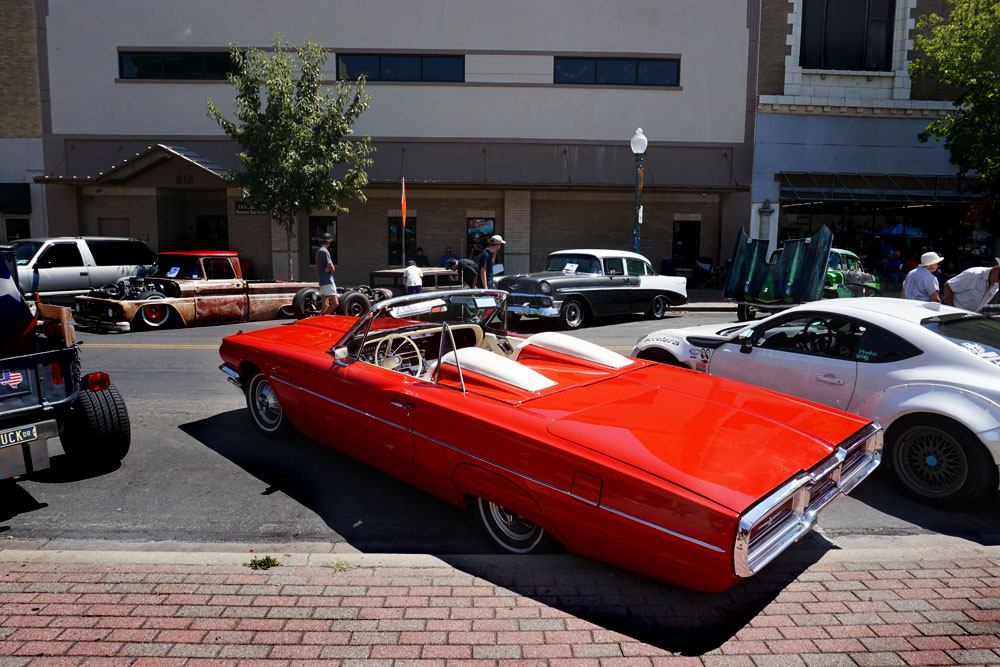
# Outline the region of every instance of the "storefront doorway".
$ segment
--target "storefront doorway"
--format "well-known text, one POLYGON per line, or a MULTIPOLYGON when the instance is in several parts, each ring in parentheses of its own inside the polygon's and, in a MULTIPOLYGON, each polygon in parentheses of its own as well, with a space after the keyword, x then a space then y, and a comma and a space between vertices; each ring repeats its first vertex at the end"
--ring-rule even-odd
POLYGON ((223 215, 198 215, 196 219, 196 244, 198 250, 229 250, 228 238, 228 217, 223 215))

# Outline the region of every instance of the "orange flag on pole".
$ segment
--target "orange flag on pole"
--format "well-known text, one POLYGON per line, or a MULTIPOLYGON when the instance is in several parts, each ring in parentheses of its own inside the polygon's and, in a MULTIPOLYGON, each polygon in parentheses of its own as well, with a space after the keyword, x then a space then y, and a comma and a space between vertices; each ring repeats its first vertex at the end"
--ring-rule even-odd
POLYGON ((405 229, 406 221, 406 211, 407 205, 406 205, 405 182, 405 178, 402 178, 402 197, 401 201, 402 215, 402 228, 405 229))

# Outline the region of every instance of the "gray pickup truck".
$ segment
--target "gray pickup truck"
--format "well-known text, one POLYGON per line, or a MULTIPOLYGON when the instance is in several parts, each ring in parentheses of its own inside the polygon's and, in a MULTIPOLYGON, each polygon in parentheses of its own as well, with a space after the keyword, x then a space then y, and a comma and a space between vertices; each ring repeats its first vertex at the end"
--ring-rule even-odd
POLYGON ((49 468, 53 440, 61 441, 63 450, 77 465, 107 467, 123 460, 130 446, 130 422, 124 401, 106 372, 82 374, 78 347, 75 341, 70 308, 37 302, 32 312, 17 286, 17 268, 14 249, 9 246, 0 246, 0 366, 0 481, 49 468))
POLYGON ((155 260, 156 255, 145 243, 137 239, 106 237, 55 237, 51 238, 31 238, 14 241, 20 290, 26 295, 38 294, 42 297, 72 297, 114 282, 120 278, 145 275, 148 268, 155 260))

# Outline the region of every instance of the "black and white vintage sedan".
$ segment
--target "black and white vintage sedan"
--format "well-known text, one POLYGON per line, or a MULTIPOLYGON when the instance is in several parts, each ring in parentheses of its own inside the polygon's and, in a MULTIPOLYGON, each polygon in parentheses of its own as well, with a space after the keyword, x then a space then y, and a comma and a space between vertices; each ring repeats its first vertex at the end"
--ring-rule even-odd
POLYGON ((577 329, 588 319, 596 316, 643 313, 655 319, 663 318, 669 307, 687 303, 686 277, 658 276, 645 256, 630 252, 601 249, 572 249, 549 254, 543 272, 504 277, 498 280, 497 287, 511 293, 507 312, 514 317, 523 315, 558 319, 565 329, 577 329))

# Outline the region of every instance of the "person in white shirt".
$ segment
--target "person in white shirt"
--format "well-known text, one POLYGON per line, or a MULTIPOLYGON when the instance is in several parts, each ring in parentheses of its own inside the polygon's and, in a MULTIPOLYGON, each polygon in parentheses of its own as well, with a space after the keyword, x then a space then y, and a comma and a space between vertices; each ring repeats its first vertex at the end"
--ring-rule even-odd
POLYGON ((944 303, 971 311, 978 312, 994 297, 1000 288, 1000 258, 995 258, 996 265, 991 267, 972 267, 958 274, 945 283, 945 290, 944 303))
POLYGON ((406 268, 403 273, 406 287, 407 294, 416 294, 422 292, 422 272, 414 260, 409 260, 406 268))
POLYGON ((926 301, 941 302, 938 280, 934 274, 940 263, 945 258, 930 250, 921 256, 920 265, 907 274, 902 284, 901 297, 907 299, 926 301))

